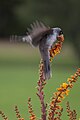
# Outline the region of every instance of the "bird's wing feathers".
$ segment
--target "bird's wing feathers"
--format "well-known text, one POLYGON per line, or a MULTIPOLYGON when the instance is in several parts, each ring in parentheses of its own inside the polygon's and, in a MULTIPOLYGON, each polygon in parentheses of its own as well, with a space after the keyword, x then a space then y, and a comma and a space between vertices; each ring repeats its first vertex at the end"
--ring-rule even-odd
POLYGON ((47 34, 50 34, 52 30, 51 29, 50 27, 46 26, 41 22, 35 21, 37 22, 35 22, 29 26, 32 27, 27 29, 28 31, 28 33, 32 39, 32 44, 35 46, 37 46, 39 42, 43 37, 44 36, 47 34))

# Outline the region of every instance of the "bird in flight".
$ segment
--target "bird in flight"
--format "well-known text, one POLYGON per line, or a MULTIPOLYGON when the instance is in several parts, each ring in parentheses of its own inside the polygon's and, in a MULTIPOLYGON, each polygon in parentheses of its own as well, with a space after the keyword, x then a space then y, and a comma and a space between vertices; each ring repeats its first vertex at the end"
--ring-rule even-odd
POLYGON ((31 45, 35 47, 39 46, 40 54, 41 52, 41 57, 43 61, 44 69, 44 77, 46 80, 51 78, 52 74, 51 75, 50 60, 50 55, 49 51, 57 39, 59 35, 60 36, 64 34, 63 33, 61 29, 61 28, 58 27, 54 28, 50 28, 50 27, 43 24, 42 22, 37 21, 35 22, 30 25, 30 28, 27 28, 27 33, 23 38, 22 36, 22 41, 30 43, 31 45))

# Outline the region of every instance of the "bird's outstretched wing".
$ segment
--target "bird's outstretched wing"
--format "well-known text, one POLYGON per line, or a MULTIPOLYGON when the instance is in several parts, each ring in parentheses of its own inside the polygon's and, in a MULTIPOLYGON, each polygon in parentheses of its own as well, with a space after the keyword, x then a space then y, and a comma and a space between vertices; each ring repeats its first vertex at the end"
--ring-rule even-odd
POLYGON ((52 31, 52 29, 50 27, 46 26, 41 22, 35 21, 37 22, 35 22, 29 26, 31 27, 29 28, 27 28, 28 33, 26 34, 29 34, 25 37, 27 42, 31 42, 33 44, 31 45, 37 46, 38 45, 40 40, 46 35, 51 33, 52 31))

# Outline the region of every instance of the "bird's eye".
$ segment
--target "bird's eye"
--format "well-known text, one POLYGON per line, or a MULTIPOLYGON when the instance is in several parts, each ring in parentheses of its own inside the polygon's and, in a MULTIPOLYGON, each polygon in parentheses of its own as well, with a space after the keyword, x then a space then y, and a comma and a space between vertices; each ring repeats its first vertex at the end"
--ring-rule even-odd
POLYGON ((61 31, 60 30, 59 35, 62 35, 64 33, 61 31))

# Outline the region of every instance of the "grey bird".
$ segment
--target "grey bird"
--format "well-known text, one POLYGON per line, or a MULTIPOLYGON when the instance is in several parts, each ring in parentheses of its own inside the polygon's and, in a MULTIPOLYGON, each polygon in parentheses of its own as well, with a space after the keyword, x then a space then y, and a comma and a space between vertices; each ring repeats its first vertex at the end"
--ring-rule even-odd
POLYGON ((62 30, 60 30, 62 29, 58 27, 54 28, 51 28, 45 25, 41 22, 35 21, 37 22, 35 22, 29 26, 31 27, 27 29, 28 33, 27 31, 27 35, 22 38, 22 41, 30 43, 31 45, 35 47, 39 46, 40 54, 41 52, 41 57, 43 61, 44 67, 44 77, 46 80, 51 78, 51 74, 50 63, 50 56, 49 51, 57 39, 57 37, 63 34, 62 30))

